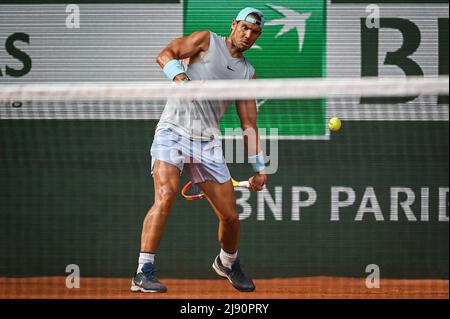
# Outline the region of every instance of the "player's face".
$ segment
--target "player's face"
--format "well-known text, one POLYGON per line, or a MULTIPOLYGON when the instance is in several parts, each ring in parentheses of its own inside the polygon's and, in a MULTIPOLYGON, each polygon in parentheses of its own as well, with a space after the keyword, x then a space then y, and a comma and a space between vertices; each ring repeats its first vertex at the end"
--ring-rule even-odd
POLYGON ((240 21, 238 22, 234 20, 232 24, 232 34, 231 34, 234 46, 240 51, 242 52, 250 49, 261 34, 261 28, 254 24, 244 21, 240 21))

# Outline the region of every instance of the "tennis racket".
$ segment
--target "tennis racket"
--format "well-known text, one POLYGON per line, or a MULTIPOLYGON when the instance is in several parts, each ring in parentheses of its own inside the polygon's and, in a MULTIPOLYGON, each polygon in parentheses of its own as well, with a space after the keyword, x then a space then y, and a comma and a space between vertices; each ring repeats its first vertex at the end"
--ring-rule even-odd
MULTIPOLYGON (((182 188, 181 192, 182 196, 187 200, 191 201, 196 200, 200 200, 206 198, 206 195, 202 193, 200 188, 195 184, 190 181, 182 188)), ((236 181, 236 180, 232 178, 232 183, 234 188, 249 188, 249 182, 247 181, 236 181)))

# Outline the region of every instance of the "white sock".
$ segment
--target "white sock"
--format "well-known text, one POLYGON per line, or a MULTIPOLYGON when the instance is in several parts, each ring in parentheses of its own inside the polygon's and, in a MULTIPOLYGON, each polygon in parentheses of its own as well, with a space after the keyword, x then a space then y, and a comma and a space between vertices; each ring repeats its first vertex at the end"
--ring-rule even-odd
POLYGON ((141 252, 139 256, 139 262, 137 270, 137 273, 140 273, 144 264, 149 262, 154 264, 154 262, 155 254, 149 253, 145 253, 141 252))
POLYGON ((234 254, 230 254, 221 249, 220 254, 220 259, 223 265, 224 266, 230 269, 231 269, 231 265, 233 264, 237 257, 237 250, 234 254))

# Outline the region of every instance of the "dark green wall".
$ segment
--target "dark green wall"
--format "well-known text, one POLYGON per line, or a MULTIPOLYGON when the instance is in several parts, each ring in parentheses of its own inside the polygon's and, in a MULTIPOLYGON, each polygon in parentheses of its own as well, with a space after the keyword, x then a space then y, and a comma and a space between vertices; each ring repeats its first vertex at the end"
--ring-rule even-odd
MULTIPOLYGON (((280 141, 280 170, 269 179, 268 188, 274 197, 274 186, 283 186, 283 220, 277 222, 267 207, 264 221, 257 221, 255 193, 250 199, 253 211, 250 217, 242 221, 242 241, 240 253, 247 270, 256 278, 287 276, 325 275, 365 276, 365 265, 378 264, 384 277, 448 278, 448 222, 438 222, 438 187, 448 187, 449 122, 344 122, 343 131, 332 135, 331 141, 280 141), (420 187, 430 187, 430 221, 409 222, 401 211, 397 222, 389 220, 390 204, 389 190, 391 186, 411 187, 416 195, 416 202, 412 207, 416 216, 420 217, 420 187), (350 186, 357 192, 355 205, 342 209, 341 221, 330 221, 330 186, 350 186), (315 206, 303 209, 300 221, 291 221, 291 186, 311 186, 318 192, 315 206), (360 223, 354 219, 366 186, 374 186, 385 220, 377 223, 369 213, 360 223)), ((135 271, 142 221, 152 200, 153 186, 148 172, 150 160, 149 151, 156 121, 94 121, 0 120, 0 276, 29 276, 64 275, 66 265, 74 263, 81 267, 81 276, 129 276, 135 271)), ((217 241, 217 220, 206 202, 187 202, 179 198, 172 213, 157 259, 161 277, 213 277, 210 265, 219 248, 217 241)), ((247 164, 234 164, 229 167, 235 177, 243 178, 252 172, 247 164)))

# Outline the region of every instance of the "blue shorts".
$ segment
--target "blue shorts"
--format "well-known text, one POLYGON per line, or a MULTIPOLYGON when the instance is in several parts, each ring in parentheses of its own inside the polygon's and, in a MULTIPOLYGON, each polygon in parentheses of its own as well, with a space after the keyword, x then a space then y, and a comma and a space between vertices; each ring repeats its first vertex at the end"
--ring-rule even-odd
POLYGON ((220 139, 214 139, 210 141, 204 141, 192 140, 182 135, 170 128, 163 128, 156 132, 151 149, 151 158, 152 156, 151 170, 152 176, 155 161, 158 160, 174 165, 180 170, 180 174, 185 171, 193 183, 200 183, 209 180, 217 182, 222 184, 230 180, 231 176, 225 161, 222 150, 222 143, 220 139))

